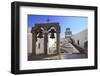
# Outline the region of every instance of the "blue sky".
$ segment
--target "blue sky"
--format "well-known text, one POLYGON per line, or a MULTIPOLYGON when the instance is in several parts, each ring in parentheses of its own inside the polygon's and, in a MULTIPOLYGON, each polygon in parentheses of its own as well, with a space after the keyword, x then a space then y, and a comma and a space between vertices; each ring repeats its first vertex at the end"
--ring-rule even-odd
POLYGON ((66 28, 70 28, 72 32, 72 34, 75 34, 79 32, 88 28, 88 17, 74 16, 57 16, 43 15, 28 15, 28 27, 35 27, 33 26, 37 23, 48 23, 47 19, 51 20, 49 22, 49 23, 52 22, 59 22, 61 29, 61 35, 60 33, 61 38, 65 37, 65 32, 66 28))

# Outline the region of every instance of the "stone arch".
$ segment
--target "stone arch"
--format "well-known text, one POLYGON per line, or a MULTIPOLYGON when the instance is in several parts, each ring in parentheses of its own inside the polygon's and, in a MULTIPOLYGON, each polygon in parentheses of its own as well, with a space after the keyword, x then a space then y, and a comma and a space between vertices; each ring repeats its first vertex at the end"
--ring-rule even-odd
POLYGON ((56 44, 57 42, 56 36, 57 38, 56 28, 53 26, 52 26, 48 28, 48 45, 47 43, 48 47, 47 50, 48 48, 48 54, 56 53, 57 51, 56 46, 58 45, 56 44), (54 29, 55 31, 55 33, 53 33, 55 38, 51 39, 53 38, 49 38, 51 37, 51 32, 50 34, 51 29, 54 29))
POLYGON ((41 28, 41 27, 45 30, 44 37, 44 54, 47 55, 47 50, 48 44, 47 46, 48 41, 48 37, 47 39, 48 36, 48 33, 45 31, 49 31, 47 30, 50 29, 52 27, 54 27, 56 29, 56 33, 57 39, 56 38, 57 42, 56 44, 57 44, 56 48, 57 50, 57 54, 61 53, 60 52, 59 50, 60 42, 60 28, 59 23, 42 23, 40 24, 35 24, 34 28, 33 26, 31 31, 32 35, 32 55, 34 55, 35 57, 36 53, 36 44, 37 36, 36 36, 38 32, 39 28, 41 28))

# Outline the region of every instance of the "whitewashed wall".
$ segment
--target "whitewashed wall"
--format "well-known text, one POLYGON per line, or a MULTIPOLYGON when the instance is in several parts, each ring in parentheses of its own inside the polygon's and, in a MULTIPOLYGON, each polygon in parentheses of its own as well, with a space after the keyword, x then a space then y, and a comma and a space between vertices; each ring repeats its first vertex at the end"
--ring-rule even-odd
POLYGON ((32 37, 31 28, 28 28, 28 29, 27 33, 28 31, 27 38, 28 39, 27 41, 28 45, 27 43, 28 48, 27 46, 28 50, 27 48, 28 52, 28 53, 32 53, 32 37))
POLYGON ((74 38, 76 45, 77 43, 78 39, 79 41, 79 46, 83 47, 84 49, 84 42, 87 41, 88 41, 88 30, 86 30, 88 29, 84 30, 72 36, 73 40, 74 38))
POLYGON ((37 38, 36 47, 36 54, 43 54, 44 52, 44 38, 39 39, 41 38, 37 38), (39 45, 40 43, 40 47, 39 49, 39 45))

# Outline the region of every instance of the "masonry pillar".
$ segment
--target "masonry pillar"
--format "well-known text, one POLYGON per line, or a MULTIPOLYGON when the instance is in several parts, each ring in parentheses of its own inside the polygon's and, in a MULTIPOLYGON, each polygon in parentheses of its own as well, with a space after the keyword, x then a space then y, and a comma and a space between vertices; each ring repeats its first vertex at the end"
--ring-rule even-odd
POLYGON ((57 35, 56 39, 57 37, 57 41, 56 45, 57 43, 56 50, 57 48, 57 52, 59 55, 59 59, 61 59, 60 47, 60 33, 58 31, 56 35, 57 35))
POLYGON ((44 54, 47 55, 48 53, 47 54, 47 50, 48 44, 47 46, 48 42, 48 33, 44 33, 44 54))
POLYGON ((36 45, 37 37, 35 36, 37 36, 35 32, 35 31, 32 30, 32 55, 35 56, 36 54, 36 45))

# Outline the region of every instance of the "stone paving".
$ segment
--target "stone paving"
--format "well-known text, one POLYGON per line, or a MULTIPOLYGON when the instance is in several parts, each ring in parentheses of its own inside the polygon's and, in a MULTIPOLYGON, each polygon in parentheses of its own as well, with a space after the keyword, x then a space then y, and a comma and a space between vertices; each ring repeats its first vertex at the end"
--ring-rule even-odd
POLYGON ((77 59, 84 58, 88 58, 86 53, 80 53, 80 51, 74 47, 75 46, 70 43, 68 43, 60 45, 60 56, 59 54, 55 54, 51 55, 53 54, 49 55, 43 56, 45 55, 34 56, 34 57, 30 55, 28 58, 30 58, 27 60, 53 60, 66 59, 77 59))

